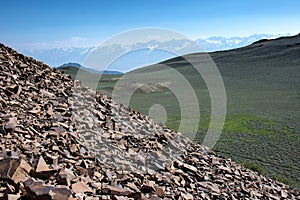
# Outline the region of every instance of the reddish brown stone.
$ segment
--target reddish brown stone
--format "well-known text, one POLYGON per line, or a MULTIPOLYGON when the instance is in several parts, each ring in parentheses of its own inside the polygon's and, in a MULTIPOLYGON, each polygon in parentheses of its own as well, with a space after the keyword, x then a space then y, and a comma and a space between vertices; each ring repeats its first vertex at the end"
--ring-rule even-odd
POLYGON ((17 119, 16 117, 12 117, 8 119, 8 121, 5 126, 5 130, 8 132, 12 132, 16 129, 17 125, 17 119))
POLYGON ((86 183, 81 181, 82 182, 78 182, 74 184, 72 184, 72 189, 74 193, 83 193, 87 192, 90 193, 94 193, 94 192, 86 183))
POLYGON ((7 159, 0 160, 0 178, 8 178, 15 182, 16 184, 26 180, 29 176, 29 174, 32 169, 30 165, 24 160, 23 159, 19 159, 5 158, 7 159))
POLYGON ((105 194, 109 194, 123 196, 127 196, 133 193, 134 192, 132 192, 129 190, 115 186, 107 185, 103 185, 102 188, 102 192, 105 194))
POLYGON ((164 189, 161 187, 155 187, 155 194, 158 195, 158 196, 163 198, 165 194, 164 189))
POLYGON ((43 157, 41 155, 40 157, 36 168, 36 172, 42 172, 49 171, 50 169, 48 165, 45 161, 43 157))
POLYGON ((31 179, 30 179, 25 182, 25 184, 27 193, 30 200, 68 200, 68 199, 71 194, 71 192, 68 187, 62 186, 55 186, 57 187, 45 185, 46 184, 42 181, 35 181, 31 179))
POLYGON ((53 177, 56 172, 57 174, 57 169, 50 169, 48 164, 47 164, 42 156, 41 155, 39 159, 35 170, 32 174, 32 176, 37 178, 46 179, 50 178, 52 175, 53 177))

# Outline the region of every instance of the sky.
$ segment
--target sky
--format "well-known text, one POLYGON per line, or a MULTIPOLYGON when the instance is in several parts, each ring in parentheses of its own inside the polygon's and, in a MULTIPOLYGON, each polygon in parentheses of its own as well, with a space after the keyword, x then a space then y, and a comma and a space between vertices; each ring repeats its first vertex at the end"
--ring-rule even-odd
POLYGON ((230 0, 130 0, 127 1, 123 0, 55 0, 10 0, 1 2, 1 15, 0 42, 17 49, 26 48, 42 47, 49 48, 53 47, 88 46, 94 45, 112 36, 128 30, 145 27, 156 27, 170 29, 181 33, 193 39, 214 36, 246 36, 257 33, 278 34, 296 34, 300 32, 300 0, 240 0, 236 1, 230 0))

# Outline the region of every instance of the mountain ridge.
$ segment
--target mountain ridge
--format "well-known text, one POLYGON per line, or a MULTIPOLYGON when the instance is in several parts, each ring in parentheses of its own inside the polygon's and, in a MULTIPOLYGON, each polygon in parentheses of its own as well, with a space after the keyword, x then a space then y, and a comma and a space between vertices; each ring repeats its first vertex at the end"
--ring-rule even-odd
POLYGON ((78 63, 66 63, 60 66, 54 68, 56 69, 63 70, 69 70, 74 71, 83 70, 91 73, 98 74, 123 74, 122 72, 110 70, 103 70, 101 71, 90 68, 85 67, 81 65, 78 63))
MULTIPOLYGON (((48 49, 42 50, 44 49, 32 50, 20 49, 19 51, 25 54, 35 58, 39 60, 43 61, 51 66, 56 67, 69 62, 73 62, 82 64, 87 56, 93 51, 95 50, 95 47, 89 47, 77 48, 72 47, 68 48, 55 48, 47 50, 48 49)), ((204 39, 196 39, 195 42, 198 43, 203 50, 208 52, 217 51, 228 49, 236 48, 248 45, 260 39, 265 38, 270 38, 279 37, 283 35, 259 34, 254 34, 246 37, 221 37, 223 36, 217 37, 211 37, 204 39)), ((173 47, 180 47, 184 44, 184 40, 181 44, 176 44, 168 43, 169 46, 176 45, 173 47)), ((163 58, 159 58, 161 59, 153 62, 154 63, 158 62, 163 60, 163 58)), ((150 43, 155 46, 153 43, 153 41, 157 43, 158 42, 154 40, 150 43)), ((121 46, 116 48, 122 48, 121 46)), ((289 33, 285 35, 290 35, 289 33)))

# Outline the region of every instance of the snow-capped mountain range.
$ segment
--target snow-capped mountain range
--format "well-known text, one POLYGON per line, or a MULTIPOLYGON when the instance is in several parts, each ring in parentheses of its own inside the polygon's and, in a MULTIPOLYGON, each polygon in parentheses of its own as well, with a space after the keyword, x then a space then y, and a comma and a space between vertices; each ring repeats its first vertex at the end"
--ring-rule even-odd
POLYGON ((19 49, 19 52, 32 57, 45 63, 51 66, 56 67, 69 62, 78 63, 82 64, 91 52, 97 51, 103 55, 110 55, 119 52, 130 52, 131 49, 141 49, 141 51, 127 54, 127 58, 117 60, 116 65, 112 68, 123 72, 133 68, 147 64, 153 64, 175 56, 179 54, 183 55, 188 53, 199 52, 199 45, 203 51, 210 52, 237 48, 249 45, 256 41, 263 39, 272 39, 283 36, 289 36, 290 34, 281 35, 261 34, 255 34, 247 37, 221 37, 223 36, 204 38, 198 39, 194 41, 184 40, 173 40, 162 42, 156 40, 152 40, 146 43, 137 43, 130 46, 116 44, 102 48, 86 47, 81 48, 77 47, 59 48, 33 50, 23 49, 19 49))
POLYGON ((252 44, 252 43, 262 39, 272 39, 284 36, 292 36, 289 34, 283 34, 285 35, 280 34, 276 35, 266 34, 255 34, 245 37, 229 37, 231 38, 223 37, 212 37, 205 39, 198 39, 196 40, 201 46, 205 51, 210 52, 224 50, 232 49, 241 47, 246 46, 252 44))

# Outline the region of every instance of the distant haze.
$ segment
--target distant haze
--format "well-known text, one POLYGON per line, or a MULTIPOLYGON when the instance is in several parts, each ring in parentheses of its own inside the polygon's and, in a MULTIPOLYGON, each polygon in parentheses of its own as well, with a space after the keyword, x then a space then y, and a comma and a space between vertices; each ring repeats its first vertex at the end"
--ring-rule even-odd
MULTIPOLYGON (((170 49, 190 48, 196 43, 183 40, 174 40, 162 42, 154 39, 146 43, 139 44, 142 48, 138 51, 130 52, 116 60, 108 69, 124 72, 140 67, 156 63, 177 56, 169 52, 167 52, 160 50, 167 46, 170 49)), ((63 48, 41 49, 19 49, 20 52, 43 62, 53 67, 57 67, 70 62, 82 64, 86 58, 95 48, 95 45, 90 47, 75 47, 63 48)), ((205 51, 209 52, 232 49, 246 46, 256 41, 263 39, 271 39, 283 36, 289 36, 290 34, 281 35, 261 34, 256 34, 245 37, 228 37, 218 36, 206 38, 200 38, 194 41, 205 51)), ((111 53, 122 48, 129 48, 119 44, 114 44, 103 50, 106 53, 111 53)))

